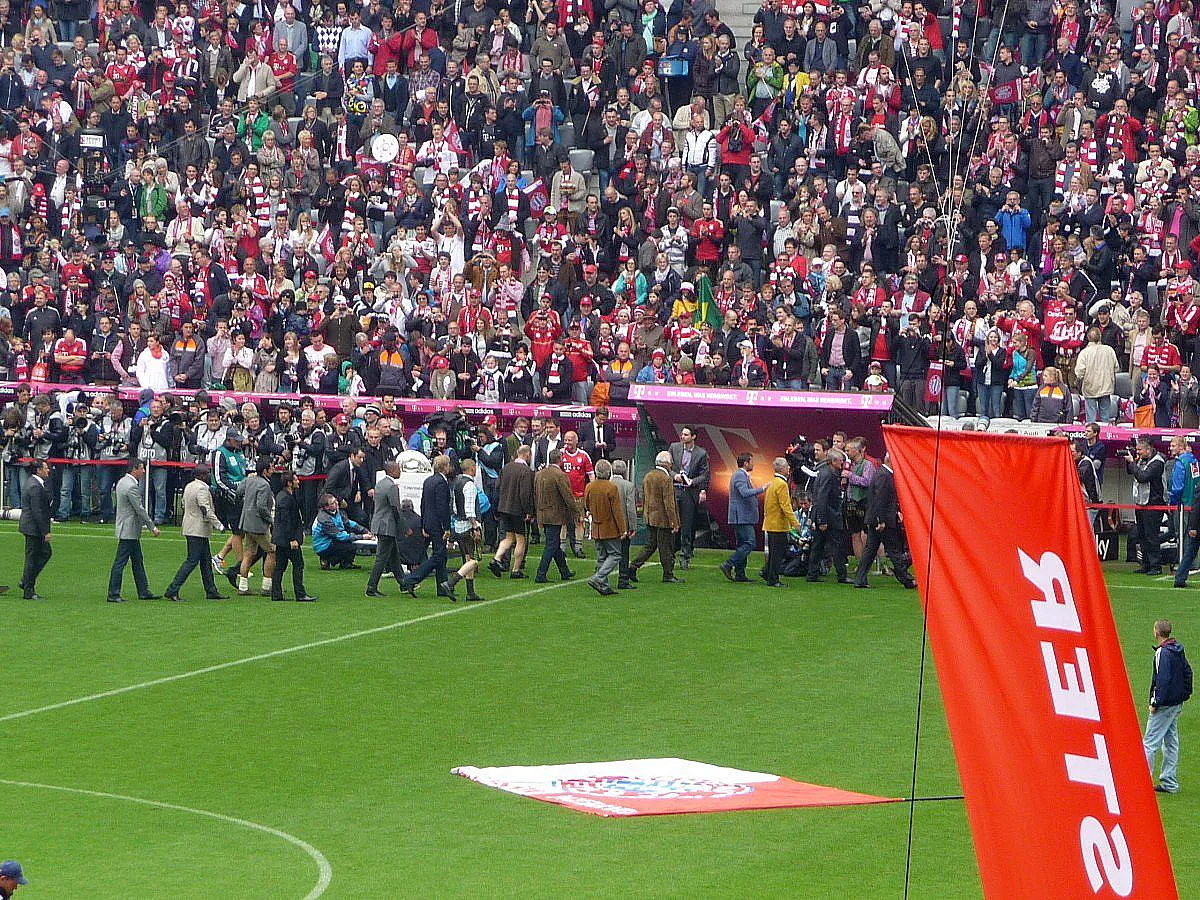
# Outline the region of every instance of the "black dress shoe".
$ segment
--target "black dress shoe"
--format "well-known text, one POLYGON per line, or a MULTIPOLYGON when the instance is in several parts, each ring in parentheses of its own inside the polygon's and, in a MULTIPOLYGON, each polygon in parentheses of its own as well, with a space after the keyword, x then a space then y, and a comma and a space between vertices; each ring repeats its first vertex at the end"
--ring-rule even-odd
POLYGON ((751 583, 751 579, 750 579, 743 574, 735 577, 731 580, 735 583, 743 583, 741 584, 751 583))
POLYGON ((855 588, 866 589, 870 587, 869 583, 856 581, 853 583, 855 588))
POLYGON ((1144 572, 1145 575, 1152 577, 1158 576, 1162 574, 1162 567, 1157 568, 1149 569, 1144 572))
POLYGON ((357 570, 362 568, 358 564, 352 563, 345 563, 337 567, 341 570, 357 570))
POLYGON ((511 573, 509 578, 516 579, 524 579, 528 577, 524 571, 519 570, 511 573))
POLYGON ((837 582, 841 584, 847 584, 851 583, 851 579, 846 575, 838 575, 837 582))
POLYGON ((663 579, 663 583, 668 584, 681 584, 685 583, 682 579, 674 576, 668 578, 664 577, 663 579))
POLYGON ((297 602, 315 602, 319 599, 314 595, 307 594, 301 597, 297 597, 297 602))
POLYGON ((0 594, 5 594, 10 590, 10 586, 6 585, 0 585, 0 594))
POLYGON ((563 580, 572 580, 576 575, 575 571, 570 570, 565 571, 567 572, 560 573, 560 578, 563 580))
POLYGON ((544 576, 535 576, 534 583, 540 584, 544 584, 548 583, 548 578, 544 576))
POLYGON ((637 586, 628 582, 619 582, 617 586, 617 590, 636 590, 637 586))
POLYGON ((161 599, 162 595, 155 594, 151 593, 152 594, 148 594, 140 596, 139 599, 146 600, 154 600, 161 599))
POLYGON ((237 590, 237 585, 238 569, 229 569, 227 570, 223 570, 223 574, 232 586, 237 590))
POLYGON ((447 582, 440 582, 437 586, 437 596, 449 599, 453 602, 457 602, 457 597, 452 589, 447 582))
POLYGON ((402 591, 409 594, 412 598, 416 599, 416 586, 406 579, 399 582, 399 586, 402 591))
POLYGON ((467 603, 468 602, 486 602, 484 598, 473 592, 470 592, 465 599, 467 603))
POLYGON ((288 599, 285 595, 281 594, 277 595, 272 594, 270 598, 271 600, 276 602, 287 601, 288 599))
POLYGON ((908 590, 912 590, 917 588, 917 583, 912 580, 900 582, 903 588, 908 590))
MULTIPOLYGON (((117 596, 115 597, 111 596, 107 598, 107 602, 112 603, 124 603, 125 601, 123 597, 117 596)), ((37 599, 36 595, 31 599, 37 599)))
POLYGON ((207 594, 205 599, 214 600, 220 600, 229 599, 228 595, 224 595, 217 593, 213 594, 207 594))
POLYGON ((493 558, 488 564, 488 569, 495 577, 500 578, 504 576, 504 570, 501 564, 493 558))
POLYGON ((375 598, 382 598, 386 595, 376 589, 369 589, 365 591, 365 596, 375 598))
POLYGON ((788 586, 781 582, 777 582, 773 583, 768 583, 765 585, 767 588, 778 589, 784 589, 788 586))
POLYGON ((735 576, 732 567, 727 564, 722 564, 720 567, 720 571, 728 581, 733 582, 735 581, 735 576))
POLYGON ((636 584, 639 581, 636 570, 630 569, 628 573, 628 581, 636 584))

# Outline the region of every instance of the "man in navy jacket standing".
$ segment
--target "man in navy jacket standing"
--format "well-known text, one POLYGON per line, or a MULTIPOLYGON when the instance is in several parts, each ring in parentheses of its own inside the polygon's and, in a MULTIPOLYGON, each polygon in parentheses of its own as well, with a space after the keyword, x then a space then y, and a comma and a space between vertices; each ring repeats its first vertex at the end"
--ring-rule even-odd
POLYGON ((737 464, 730 481, 728 507, 728 523, 734 527, 736 547, 733 553, 721 566, 721 571, 731 582, 748 583, 745 571, 748 560, 754 548, 760 515, 758 498, 765 490, 765 486, 756 488, 751 484, 750 473, 753 469, 753 459, 751 453, 741 453, 737 458, 737 464))
POLYGON ((1184 702, 1190 697, 1192 688, 1192 672, 1185 655, 1183 646, 1171 636, 1172 626, 1168 620, 1160 619, 1154 625, 1155 644, 1154 663, 1150 694, 1150 710, 1143 741, 1148 763, 1153 774, 1155 755, 1161 746, 1163 759, 1159 780, 1154 790, 1161 793, 1176 793, 1180 790, 1177 778, 1179 749, 1178 720, 1184 702))
POLYGON ((451 470, 451 460, 447 455, 440 455, 433 460, 434 472, 423 481, 421 501, 421 514, 422 528, 431 548, 429 557, 406 578, 401 585, 402 589, 415 596, 415 589, 431 572, 435 572, 438 586, 438 596, 453 596, 442 588, 447 579, 447 543, 451 525, 451 489, 448 477, 451 470))

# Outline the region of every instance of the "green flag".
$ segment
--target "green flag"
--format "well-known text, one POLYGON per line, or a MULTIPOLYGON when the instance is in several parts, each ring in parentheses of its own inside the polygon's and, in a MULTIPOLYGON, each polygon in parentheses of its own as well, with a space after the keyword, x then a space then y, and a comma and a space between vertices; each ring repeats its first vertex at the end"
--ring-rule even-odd
POLYGON ((716 330, 720 330, 723 323, 723 319, 715 299, 711 280, 707 274, 701 274, 697 279, 697 291, 698 319, 697 324, 708 323, 716 330))

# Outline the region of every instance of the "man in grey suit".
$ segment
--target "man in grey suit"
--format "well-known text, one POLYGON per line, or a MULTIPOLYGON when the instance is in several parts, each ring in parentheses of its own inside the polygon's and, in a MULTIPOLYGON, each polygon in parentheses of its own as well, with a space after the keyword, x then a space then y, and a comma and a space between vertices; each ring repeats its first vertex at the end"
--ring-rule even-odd
POLYGON ((637 587, 629 579, 630 548, 632 539, 637 532, 638 520, 636 505, 636 487, 627 477, 629 464, 623 459, 612 460, 613 472, 612 481, 617 487, 620 495, 626 528, 626 532, 621 540, 621 554, 617 588, 621 590, 633 590, 637 587))
POLYGON ((269 480, 273 472, 273 458, 268 455, 258 457, 255 471, 243 480, 243 502, 239 525, 242 532, 243 554, 236 586, 238 594, 244 596, 249 595, 249 574, 256 560, 261 556, 263 560, 262 596, 271 596, 273 584, 272 578, 276 562, 275 553, 271 540, 275 501, 269 480))
POLYGON ((380 578, 386 570, 392 572, 398 583, 402 582, 406 574, 401 561, 398 540, 401 536, 399 524, 400 500, 398 488, 395 479, 402 473, 399 464, 389 460, 384 466, 385 476, 376 483, 374 497, 374 509, 369 529, 377 538, 376 557, 370 573, 365 593, 369 597, 379 598, 385 596, 378 588, 380 578))
POLYGON ((142 528, 149 528, 156 537, 160 534, 159 529, 144 506, 141 480, 145 474, 145 461, 138 459, 130 462, 127 472, 119 481, 114 489, 115 531, 118 541, 117 552, 111 569, 108 590, 108 602, 119 603, 124 601, 121 595, 124 568, 131 562, 139 598, 149 600, 158 599, 159 595, 151 593, 145 571, 141 543, 142 528))
POLYGON ((694 551, 694 537, 697 514, 700 507, 707 499, 706 491, 710 480, 710 464, 706 450, 696 443, 697 432, 693 426, 683 426, 680 430, 681 441, 669 445, 676 501, 680 519, 679 541, 680 569, 688 570, 694 551))
POLYGON ((745 571, 748 560, 754 548, 760 516, 758 497, 765 492, 766 486, 756 488, 751 484, 750 473, 753 469, 753 459, 750 453, 741 453, 737 458, 737 466, 730 480, 728 508, 728 523, 733 526, 736 540, 736 549, 719 568, 728 580, 740 583, 749 583, 745 571))
POLYGON ((199 566, 207 599, 225 599, 218 590, 214 580, 209 539, 214 528, 218 531, 224 531, 224 526, 215 511, 215 504, 209 486, 211 468, 207 463, 199 462, 193 472, 193 480, 185 487, 183 494, 181 531, 187 543, 188 555, 165 592, 165 598, 174 601, 180 601, 179 591, 194 569, 199 566))
POLYGON ((22 503, 18 529, 25 537, 25 559, 23 577, 20 585, 23 590, 25 599, 39 600, 43 598, 36 593, 36 580, 51 557, 51 501, 47 481, 49 477, 49 463, 44 459, 39 459, 30 466, 30 474, 22 492, 22 503))

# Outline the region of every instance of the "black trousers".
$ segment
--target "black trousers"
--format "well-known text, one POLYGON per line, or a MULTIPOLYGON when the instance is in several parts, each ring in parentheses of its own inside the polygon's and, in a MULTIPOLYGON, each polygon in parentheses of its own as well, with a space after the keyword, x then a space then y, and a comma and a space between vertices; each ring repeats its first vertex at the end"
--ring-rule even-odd
POLYGON ((447 546, 444 534, 439 533, 430 537, 430 556, 408 576, 407 581, 414 586, 418 585, 431 573, 435 573, 438 584, 447 580, 447 546))
POLYGON ((353 541, 334 541, 326 550, 318 554, 321 560, 335 566, 350 565, 356 556, 356 549, 353 541))
POLYGON ((304 584, 304 560, 303 547, 292 548, 286 545, 278 545, 275 552, 276 558, 276 564, 272 589, 272 598, 283 598, 283 592, 282 585, 285 574, 290 564, 292 570, 292 581, 296 599, 307 596, 307 591, 304 584))
POLYGON ((111 568, 107 595, 111 598, 120 597, 124 570, 127 564, 131 563, 138 596, 143 598, 150 593, 142 552, 140 539, 119 539, 116 556, 111 568))
POLYGON ((219 592, 215 583, 211 559, 211 549, 208 537, 198 536, 186 536, 188 554, 165 592, 170 596, 176 595, 195 569, 199 567, 206 596, 215 597, 219 592))
POLYGON ((1142 566, 1146 568, 1160 568, 1162 560, 1161 547, 1161 527, 1163 515, 1160 511, 1138 510, 1135 513, 1136 538, 1141 549, 1142 566))
POLYGON ((689 559, 693 556, 696 519, 699 507, 699 491, 689 488, 676 491, 676 496, 680 521, 679 544, 679 549, 682 556, 689 559))
POLYGON ((404 571, 401 564, 398 544, 394 536, 378 535, 377 540, 376 558, 368 578, 367 591, 376 590, 382 575, 388 571, 392 572, 398 584, 404 577, 404 571))
POLYGON ((634 572, 643 565, 657 552, 661 563, 664 581, 672 578, 674 573, 674 540, 675 536, 670 528, 662 527, 647 526, 646 533, 646 543, 642 550, 630 564, 629 571, 634 572))
POLYGON ((619 567, 619 584, 629 584, 630 555, 631 538, 623 538, 621 541, 621 557, 619 567))
POLYGON ((845 532, 840 528, 835 530, 832 525, 826 530, 814 529, 808 564, 808 579, 816 581, 820 578, 821 564, 826 555, 830 556, 838 577, 843 580, 847 578, 847 568, 845 554, 845 532))
POLYGON ((26 535, 25 542, 25 559, 23 577, 21 583, 24 591, 29 594, 34 593, 37 579, 52 556, 51 543, 46 538, 26 535))
POLYGON ((765 577, 768 584, 779 584, 779 574, 783 569, 783 565, 787 560, 788 533, 784 531, 764 531, 767 538, 767 569, 765 577))
POLYGON ((860 558, 856 575, 856 582, 866 585, 870 569, 876 558, 881 544, 892 566, 893 574, 900 583, 907 585, 913 581, 907 570, 907 562, 898 529, 887 527, 881 531, 870 527, 867 532, 867 538, 860 558))

